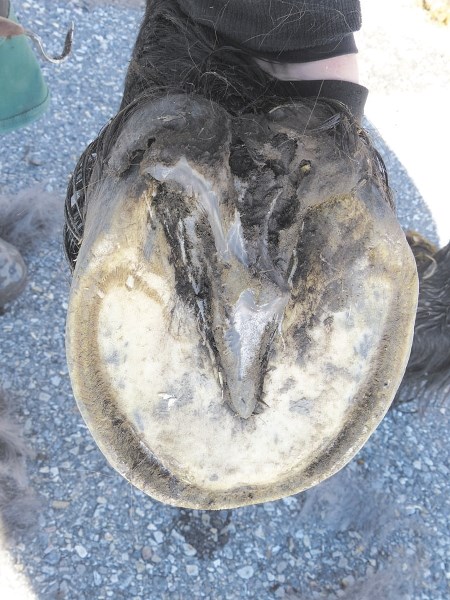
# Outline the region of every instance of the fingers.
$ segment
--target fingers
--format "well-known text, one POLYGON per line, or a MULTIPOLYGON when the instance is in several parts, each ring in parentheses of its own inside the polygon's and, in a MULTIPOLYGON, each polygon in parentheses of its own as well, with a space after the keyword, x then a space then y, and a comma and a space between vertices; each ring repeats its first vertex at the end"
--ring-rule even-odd
POLYGON ((4 17, 0 17, 0 37, 4 37, 8 38, 24 34, 25 32, 23 28, 20 24, 16 23, 13 21, 4 17))

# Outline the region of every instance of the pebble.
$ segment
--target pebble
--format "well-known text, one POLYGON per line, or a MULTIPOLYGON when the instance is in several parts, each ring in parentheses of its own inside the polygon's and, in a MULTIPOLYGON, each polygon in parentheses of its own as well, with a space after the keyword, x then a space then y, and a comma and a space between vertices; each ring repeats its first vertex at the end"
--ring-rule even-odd
POLYGON ((277 568, 277 572, 280 573, 281 573, 287 568, 288 564, 287 562, 283 560, 279 564, 278 562, 277 568))
POLYGON ((250 579, 254 574, 254 570, 252 566, 246 566, 237 570, 238 575, 243 579, 250 579))
POLYGON ((79 544, 75 545, 75 550, 77 554, 78 554, 80 558, 86 558, 88 554, 87 550, 86 549, 83 545, 79 544))
POLYGON ((60 553, 56 550, 52 550, 46 554, 44 558, 45 562, 46 562, 52 565, 55 565, 59 563, 61 558, 60 553))
POLYGON ((153 554, 153 553, 152 549, 148 546, 143 546, 141 550, 141 555, 143 560, 146 561, 150 560, 153 554))
POLYGON ((194 577, 198 576, 199 572, 199 569, 197 565, 188 564, 187 566, 186 564, 186 571, 189 576, 194 577))
POLYGON ((164 541, 164 537, 163 533, 159 531, 155 531, 155 532, 153 535, 154 538, 157 543, 160 544, 164 541))
POLYGON ((353 575, 349 575, 341 579, 342 586, 345 588, 354 585, 355 581, 355 579, 353 575))
POLYGON ((257 525, 259 526, 256 528, 254 533, 256 537, 261 538, 259 539, 264 539, 265 536, 264 531, 261 525, 257 525))
POLYGON ((145 572, 146 568, 145 564, 141 561, 137 561, 135 567, 136 565, 136 571, 139 573, 141 573, 145 572))
POLYGON ((197 551, 192 545, 188 544, 183 544, 183 551, 185 555, 189 556, 193 556, 197 554, 197 551))
POLYGON ((67 501, 56 500, 51 503, 52 508, 59 510, 63 510, 69 507, 71 502, 67 501))

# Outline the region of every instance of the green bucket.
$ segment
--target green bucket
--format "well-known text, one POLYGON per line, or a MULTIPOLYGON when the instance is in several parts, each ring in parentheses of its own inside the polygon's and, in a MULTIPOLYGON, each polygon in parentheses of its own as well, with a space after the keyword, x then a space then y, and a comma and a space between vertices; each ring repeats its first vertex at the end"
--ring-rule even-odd
MULTIPOLYGON (((0 37, 0 134, 7 133, 15 129, 26 126, 40 117, 49 106, 50 94, 41 72, 40 67, 29 43, 24 35, 8 38, 0 37)), ((18 22, 11 6, 8 18, 18 22)))

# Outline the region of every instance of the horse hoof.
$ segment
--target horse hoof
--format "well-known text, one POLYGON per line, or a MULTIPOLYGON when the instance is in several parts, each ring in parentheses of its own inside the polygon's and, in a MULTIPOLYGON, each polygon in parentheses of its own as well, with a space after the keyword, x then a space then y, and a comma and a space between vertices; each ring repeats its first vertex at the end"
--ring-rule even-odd
POLYGON ((365 138, 328 113, 330 108, 316 106, 315 115, 302 103, 279 107, 267 114, 232 117, 218 105, 198 97, 175 95, 146 101, 115 121, 118 129, 103 140, 85 194, 84 232, 73 278, 67 324, 67 355, 74 393, 83 416, 104 455, 125 478, 156 499, 177 506, 206 509, 221 509, 277 499, 309 488, 342 468, 368 439, 388 409, 403 376, 411 346, 417 299, 417 276, 414 260, 390 205, 379 164, 365 138))

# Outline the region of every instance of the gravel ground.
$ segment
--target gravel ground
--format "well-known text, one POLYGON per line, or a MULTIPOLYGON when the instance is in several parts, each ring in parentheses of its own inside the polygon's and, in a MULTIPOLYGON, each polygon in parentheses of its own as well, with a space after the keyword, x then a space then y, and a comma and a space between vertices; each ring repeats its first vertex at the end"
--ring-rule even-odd
MULTIPOLYGON (((442 600, 449 597, 450 565, 449 521, 450 475, 448 437, 449 413, 444 402, 418 414, 413 403, 404 410, 390 413, 357 457, 336 476, 311 491, 281 501, 229 511, 201 512, 169 508, 141 494, 113 471, 100 454, 74 405, 64 357, 64 322, 70 278, 62 254, 60 233, 41 241, 38 249, 23 251, 31 273, 26 291, 0 319, 0 383, 15 403, 16 415, 35 454, 29 465, 31 483, 41 497, 36 532, 21 535, 10 552, 0 548, 1 599, 175 599, 198 598, 228 599, 249 598, 302 600, 340 598, 359 600, 442 600)), ((31 187, 63 198, 68 177, 80 153, 118 107, 124 74, 141 15, 141 3, 49 0, 30 2, 15 0, 16 12, 59 52, 67 22, 76 21, 76 46, 73 58, 62 66, 43 68, 53 96, 51 113, 31 127, 4 137, 0 149, 0 193, 11 193, 31 187)), ((441 29, 415 10, 413 0, 397 2, 405 27, 405 50, 390 53, 381 67, 378 49, 387 43, 378 13, 372 9, 363 42, 367 57, 365 76, 380 103, 372 102, 369 117, 386 139, 384 129, 393 137, 389 147, 380 136, 376 139, 388 163, 399 206, 399 217, 404 227, 414 227, 437 241, 438 231, 429 212, 435 198, 422 196, 422 189, 396 153, 395 138, 414 155, 414 143, 403 144, 402 126, 393 132, 385 107, 406 92, 412 104, 418 103, 414 81, 422 81, 421 61, 427 48, 426 91, 434 90, 435 82, 429 67, 441 69, 435 58, 443 53, 441 29), (415 31, 407 29, 408 18, 415 24, 415 31), (411 45, 410 36, 423 41, 411 45)), ((448 92, 449 66, 445 76, 439 73, 440 98, 448 92)), ((432 175, 433 156, 440 151, 430 146, 425 159, 432 175)))

